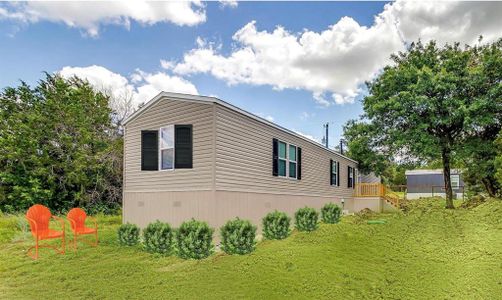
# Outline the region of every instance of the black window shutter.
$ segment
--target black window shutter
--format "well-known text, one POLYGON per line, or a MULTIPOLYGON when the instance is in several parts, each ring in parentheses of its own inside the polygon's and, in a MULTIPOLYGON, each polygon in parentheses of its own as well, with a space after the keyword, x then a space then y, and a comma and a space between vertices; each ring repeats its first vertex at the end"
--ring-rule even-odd
POLYGON ((301 176, 302 174, 301 170, 302 164, 302 150, 299 146, 297 149, 297 179, 300 180, 301 180, 301 176))
POLYGON ((272 175, 274 176, 278 176, 278 140, 275 138, 273 138, 273 156, 272 175))
POLYGON ((175 125, 175 169, 192 168, 193 166, 193 144, 192 129, 192 125, 175 125))
POLYGON ((355 189, 356 177, 356 169, 354 168, 352 168, 353 174, 353 182, 352 186, 354 190, 355 189))
POLYGON ((330 185, 334 185, 333 176, 333 161, 334 160, 330 159, 330 185))
POLYGON ((337 169, 337 186, 340 186, 340 164, 341 163, 337 162, 337 167, 336 165, 337 169))
POLYGON ((347 179, 347 187, 349 188, 353 187, 352 186, 351 177, 350 179, 351 173, 352 171, 350 166, 348 166, 347 179))
POLYGON ((159 143, 158 136, 158 131, 145 130, 141 132, 141 170, 146 171, 158 171, 158 141, 159 143))

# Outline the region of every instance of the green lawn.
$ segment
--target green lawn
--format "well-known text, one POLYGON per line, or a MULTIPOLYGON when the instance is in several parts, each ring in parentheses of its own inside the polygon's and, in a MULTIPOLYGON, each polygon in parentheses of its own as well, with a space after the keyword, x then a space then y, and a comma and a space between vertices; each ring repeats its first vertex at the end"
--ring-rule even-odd
POLYGON ((83 245, 75 255, 70 249, 64 257, 44 250, 37 262, 24 255, 31 238, 21 234, 19 217, 0 217, 0 299, 84 298, 111 299, 175 299, 238 298, 271 299, 279 298, 332 299, 502 299, 502 201, 493 200, 471 209, 444 210, 440 200, 426 200, 412 206, 406 214, 399 213, 380 215, 372 218, 386 219, 388 223, 381 225, 367 225, 366 219, 357 216, 345 217, 342 223, 335 225, 323 225, 313 233, 295 233, 285 240, 260 242, 252 255, 234 256, 218 253, 203 261, 186 261, 173 257, 157 257, 144 252, 139 248, 120 248, 116 242, 116 230, 121 221, 119 217, 99 217, 101 243, 96 249, 83 245))

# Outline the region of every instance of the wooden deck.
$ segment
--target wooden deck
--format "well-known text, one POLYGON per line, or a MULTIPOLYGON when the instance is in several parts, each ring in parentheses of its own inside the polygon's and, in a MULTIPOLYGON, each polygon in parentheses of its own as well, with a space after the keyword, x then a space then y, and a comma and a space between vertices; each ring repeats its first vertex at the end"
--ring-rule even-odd
POLYGON ((355 190, 353 196, 357 198, 373 197, 379 197, 392 205, 397 208, 400 208, 400 204, 401 200, 400 197, 395 194, 388 188, 384 184, 378 183, 356 183, 355 190))

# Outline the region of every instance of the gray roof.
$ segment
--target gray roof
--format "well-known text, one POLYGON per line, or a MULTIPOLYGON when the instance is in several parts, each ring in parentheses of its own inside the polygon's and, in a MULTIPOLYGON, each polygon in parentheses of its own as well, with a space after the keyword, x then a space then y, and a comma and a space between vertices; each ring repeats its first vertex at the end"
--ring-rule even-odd
MULTIPOLYGON (((418 169, 416 170, 409 170, 405 171, 405 175, 419 175, 438 174, 443 174, 443 170, 441 169, 418 169)), ((451 174, 460 174, 460 170, 458 169, 451 169, 451 174)))

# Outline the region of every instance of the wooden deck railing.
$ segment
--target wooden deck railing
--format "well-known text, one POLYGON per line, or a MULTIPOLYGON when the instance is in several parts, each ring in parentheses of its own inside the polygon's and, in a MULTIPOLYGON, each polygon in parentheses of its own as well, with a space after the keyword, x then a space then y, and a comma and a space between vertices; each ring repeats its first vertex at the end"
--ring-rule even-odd
POLYGON ((387 187, 383 184, 379 183, 359 183, 355 185, 354 197, 381 197, 386 201, 399 208, 400 206, 400 197, 387 187))
POLYGON ((380 197, 385 195, 385 187, 383 184, 379 183, 357 183, 355 187, 354 196, 357 197, 380 197))

